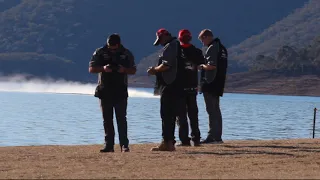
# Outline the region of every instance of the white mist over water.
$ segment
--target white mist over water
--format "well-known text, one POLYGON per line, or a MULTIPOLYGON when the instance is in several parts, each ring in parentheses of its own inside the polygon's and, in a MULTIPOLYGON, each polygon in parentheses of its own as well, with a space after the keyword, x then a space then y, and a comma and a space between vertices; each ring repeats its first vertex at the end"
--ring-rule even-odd
MULTIPOLYGON (((90 83, 86 83, 74 82, 62 80, 58 80, 46 79, 48 80, 40 79, 28 79, 21 75, 5 77, 0 77, 0 91, 7 92, 20 92, 43 93, 55 93, 74 94, 93 95, 94 92, 97 85, 90 83)), ((156 98, 152 93, 140 90, 137 90, 129 88, 128 92, 130 97, 156 98)))

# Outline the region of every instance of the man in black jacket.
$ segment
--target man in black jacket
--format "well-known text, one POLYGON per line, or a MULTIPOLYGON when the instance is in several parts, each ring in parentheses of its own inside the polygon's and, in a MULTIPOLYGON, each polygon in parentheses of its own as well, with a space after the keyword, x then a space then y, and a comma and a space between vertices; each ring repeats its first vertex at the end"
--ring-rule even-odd
POLYGON ((155 46, 161 45, 165 47, 163 47, 163 52, 159 55, 158 65, 154 67, 150 67, 147 71, 150 75, 156 75, 156 79, 155 94, 161 96, 160 101, 160 111, 162 122, 162 141, 158 147, 152 148, 152 151, 175 151, 175 137, 174 137, 176 117, 178 116, 182 101, 183 97, 183 86, 182 82, 184 68, 184 64, 181 60, 178 55, 179 51, 179 43, 176 38, 171 36, 171 35, 167 30, 162 28, 157 31, 156 34, 157 39, 154 43, 155 46))
POLYGON ((208 29, 205 29, 200 32, 198 39, 202 42, 204 46, 208 47, 205 53, 205 63, 199 66, 199 68, 202 72, 201 73, 201 90, 203 93, 206 106, 206 110, 209 116, 209 130, 207 138, 200 143, 208 144, 206 143, 223 143, 222 138, 222 117, 220 107, 220 97, 223 96, 227 70, 228 62, 228 55, 227 50, 222 44, 218 38, 214 38, 212 31, 208 29))
POLYGON ((104 47, 96 49, 91 59, 89 65, 89 73, 99 73, 98 84, 95 94, 95 97, 99 98, 103 117, 103 122, 105 134, 105 147, 99 151, 102 152, 114 152, 114 140, 115 132, 113 122, 113 111, 115 110, 119 136, 120 146, 122 152, 129 152, 129 141, 127 135, 127 117, 126 119, 127 111, 128 87, 128 74, 135 74, 136 70, 136 67, 133 54, 121 44, 120 36, 117 34, 113 34, 108 37, 107 43, 104 47))
POLYGON ((191 133, 191 138, 195 146, 200 146, 200 134, 198 118, 197 93, 198 95, 198 70, 197 68, 199 65, 204 63, 204 58, 202 54, 202 51, 191 44, 192 36, 189 30, 183 29, 179 31, 178 38, 180 42, 181 54, 180 52, 181 57, 184 61, 184 100, 180 114, 177 119, 179 127, 179 137, 181 142, 178 146, 191 146, 189 135, 189 128, 187 116, 188 115, 190 121, 191 133))

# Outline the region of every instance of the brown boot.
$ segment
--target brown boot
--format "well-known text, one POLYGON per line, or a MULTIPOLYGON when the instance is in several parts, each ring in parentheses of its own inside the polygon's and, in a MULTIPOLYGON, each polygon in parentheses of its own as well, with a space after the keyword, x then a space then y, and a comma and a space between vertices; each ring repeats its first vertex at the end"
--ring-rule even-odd
POLYGON ((176 150, 175 147, 175 142, 171 140, 172 141, 168 141, 168 146, 167 144, 168 151, 175 151, 176 150))
POLYGON ((175 147, 173 141, 167 141, 169 142, 162 141, 159 146, 155 147, 152 148, 151 151, 175 151, 175 147))

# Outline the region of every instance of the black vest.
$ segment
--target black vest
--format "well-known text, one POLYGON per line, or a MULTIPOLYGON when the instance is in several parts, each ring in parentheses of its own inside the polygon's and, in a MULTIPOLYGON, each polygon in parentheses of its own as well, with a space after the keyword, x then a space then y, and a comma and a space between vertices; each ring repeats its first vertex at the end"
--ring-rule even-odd
POLYGON ((201 86, 202 92, 208 92, 218 96, 223 96, 226 78, 227 71, 228 65, 228 54, 227 50, 222 44, 218 38, 215 38, 213 42, 213 43, 218 42, 219 46, 219 50, 217 64, 217 70, 215 78, 212 83, 207 83, 204 79, 204 71, 201 72, 201 86))
MULTIPOLYGON (((183 87, 184 63, 180 56, 181 52, 181 50, 179 42, 177 42, 176 38, 174 38, 168 43, 176 43, 177 47, 176 56, 176 67, 172 67, 170 68, 175 68, 177 69, 170 71, 172 72, 167 72, 157 73, 156 76, 156 82, 154 90, 154 94, 157 95, 172 95, 176 96, 179 95, 183 95, 183 87), (168 83, 166 82, 165 78, 169 77, 168 76, 168 75, 174 77, 172 82, 168 83)), ((161 56, 158 61, 159 66, 162 62, 161 56)))
POLYGON ((128 79, 127 74, 117 72, 119 65, 123 66, 124 67, 129 68, 130 64, 129 59, 127 53, 127 49, 122 46, 115 52, 110 51, 107 47, 103 47, 96 52, 99 53, 99 57, 102 58, 102 66, 107 65, 109 64, 113 70, 114 71, 110 73, 104 72, 99 73, 99 84, 97 90, 99 87, 100 91, 100 97, 105 99, 106 98, 112 99, 123 98, 127 98, 128 96, 128 79))

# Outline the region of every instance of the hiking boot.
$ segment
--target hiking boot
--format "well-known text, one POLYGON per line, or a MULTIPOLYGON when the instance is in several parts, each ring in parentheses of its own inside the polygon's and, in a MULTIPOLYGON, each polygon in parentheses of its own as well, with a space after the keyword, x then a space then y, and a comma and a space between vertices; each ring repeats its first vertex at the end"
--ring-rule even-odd
POLYGON ((130 152, 130 150, 128 146, 122 146, 121 148, 121 152, 130 152))
POLYGON ((105 145, 103 149, 100 150, 100 152, 114 152, 114 150, 113 146, 111 146, 105 145))
POLYGON ((186 142, 182 142, 176 145, 177 146, 191 146, 191 145, 190 141, 186 142))
POLYGON ((159 146, 152 148, 151 151, 175 151, 174 141, 167 141, 169 142, 162 141, 159 146))

